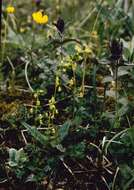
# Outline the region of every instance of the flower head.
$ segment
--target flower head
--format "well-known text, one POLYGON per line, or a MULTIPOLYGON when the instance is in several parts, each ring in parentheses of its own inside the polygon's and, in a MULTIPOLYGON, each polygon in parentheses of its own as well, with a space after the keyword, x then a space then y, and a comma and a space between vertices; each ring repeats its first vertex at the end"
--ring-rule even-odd
POLYGON ((48 16, 43 14, 42 11, 36 11, 38 12, 34 12, 32 15, 34 21, 38 24, 46 24, 48 21, 48 16))
POLYGON ((113 39, 110 44, 111 58, 114 60, 118 60, 122 57, 123 51, 123 44, 124 43, 120 42, 120 40, 113 39))
POLYGON ((35 2, 37 6, 39 6, 41 2, 41 0, 34 0, 34 2, 35 2))
POLYGON ((15 12, 15 8, 14 7, 9 5, 8 7, 7 5, 6 12, 9 14, 13 14, 15 12))
POLYGON ((91 33, 91 37, 95 39, 99 38, 98 37, 98 35, 97 31, 92 31, 91 33))
POLYGON ((58 18, 57 22, 58 23, 54 24, 59 32, 62 34, 64 32, 65 24, 63 19, 62 18, 58 18))

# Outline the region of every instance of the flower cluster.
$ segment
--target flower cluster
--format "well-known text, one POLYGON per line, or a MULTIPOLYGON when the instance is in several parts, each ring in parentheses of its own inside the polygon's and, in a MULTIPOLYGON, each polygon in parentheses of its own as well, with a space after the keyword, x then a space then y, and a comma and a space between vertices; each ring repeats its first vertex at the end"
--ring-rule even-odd
POLYGON ((41 11, 36 11, 38 12, 34 12, 32 15, 34 21, 38 24, 46 24, 48 21, 48 16, 43 14, 41 11))
POLYGON ((51 119, 54 119, 55 114, 58 114, 58 110, 57 110, 55 105, 56 103, 55 98, 53 95, 52 97, 49 101, 49 108, 50 110, 49 115, 51 119))

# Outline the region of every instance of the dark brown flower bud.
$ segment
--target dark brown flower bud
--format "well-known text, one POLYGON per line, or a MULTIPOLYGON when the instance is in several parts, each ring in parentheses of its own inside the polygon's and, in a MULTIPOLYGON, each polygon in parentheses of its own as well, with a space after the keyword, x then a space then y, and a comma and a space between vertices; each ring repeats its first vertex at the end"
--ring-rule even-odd
POLYGON ((62 18, 58 18, 57 22, 58 23, 54 24, 59 32, 62 34, 64 32, 65 24, 63 19, 62 18))
POLYGON ((116 60, 120 60, 118 59, 122 58, 123 50, 123 43, 119 41, 121 40, 117 40, 115 39, 111 41, 110 44, 111 59, 116 60))
POLYGON ((35 2, 37 6, 39 6, 41 2, 41 0, 34 0, 34 2, 35 2))

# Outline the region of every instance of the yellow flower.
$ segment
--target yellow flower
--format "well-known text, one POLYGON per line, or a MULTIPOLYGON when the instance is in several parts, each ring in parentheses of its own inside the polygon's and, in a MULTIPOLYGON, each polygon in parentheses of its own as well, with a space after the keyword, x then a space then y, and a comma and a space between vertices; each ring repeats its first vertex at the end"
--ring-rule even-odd
POLYGON ((15 8, 13 6, 9 6, 6 8, 6 12, 9 14, 13 14, 15 12, 15 8))
POLYGON ((77 65, 78 64, 74 63, 72 65, 72 70, 75 71, 77 67, 77 65))
POLYGON ((97 31, 92 31, 91 33, 91 37, 92 37, 96 39, 98 38, 98 34, 97 31))
POLYGON ((87 46, 85 48, 85 53, 90 54, 92 54, 93 53, 91 47, 87 46))
POLYGON ((76 45, 75 48, 75 50, 79 53, 81 53, 82 50, 80 45, 76 45))
POLYGON ((44 14, 40 11, 36 11, 38 12, 34 12, 32 15, 33 20, 38 24, 46 24, 48 21, 48 16, 46 15, 42 15, 44 14))
POLYGON ((61 92, 62 89, 60 85, 58 88, 58 92, 61 92))
POLYGON ((58 76, 56 76, 56 80, 55 84, 56 82, 56 87, 60 85, 60 80, 58 76))
POLYGON ((21 27, 20 30, 21 33, 24 33, 26 30, 26 28, 21 27))
POLYGON ((79 97, 83 98, 84 95, 83 92, 80 92, 79 97))
POLYGON ((73 78, 68 81, 69 87, 72 87, 74 84, 74 78, 73 78))

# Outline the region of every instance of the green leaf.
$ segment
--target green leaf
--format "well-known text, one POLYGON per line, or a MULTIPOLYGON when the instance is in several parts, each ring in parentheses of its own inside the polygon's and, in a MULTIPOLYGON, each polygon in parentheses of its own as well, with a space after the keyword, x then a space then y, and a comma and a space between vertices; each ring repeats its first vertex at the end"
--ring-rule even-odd
POLYGON ((22 125, 28 130, 28 134, 29 132, 31 136, 32 134, 32 137, 43 145, 44 145, 48 144, 49 140, 49 137, 45 136, 46 135, 41 134, 41 131, 40 133, 36 127, 33 127, 28 124, 24 122, 22 122, 22 125))
POLYGON ((9 150, 9 160, 8 164, 12 167, 17 166, 18 162, 17 164, 16 158, 17 150, 13 148, 12 148, 10 149, 9 150))
POLYGON ((130 138, 131 143, 134 149, 134 128, 130 128, 128 132, 128 134, 130 138))
POLYGON ((81 159, 85 156, 84 152, 85 154, 85 150, 86 146, 84 142, 80 142, 82 143, 77 143, 79 144, 69 146, 69 148, 67 150, 67 155, 70 155, 68 156, 81 159))
POLYGON ((21 167, 21 166, 27 159, 27 157, 23 149, 24 148, 22 148, 18 150, 14 149, 15 148, 10 148, 9 151, 9 163, 8 161, 9 166, 14 167, 16 166, 21 167))
POLYGON ((67 136, 71 125, 71 122, 70 121, 66 121, 59 129, 59 136, 61 141, 67 136))

